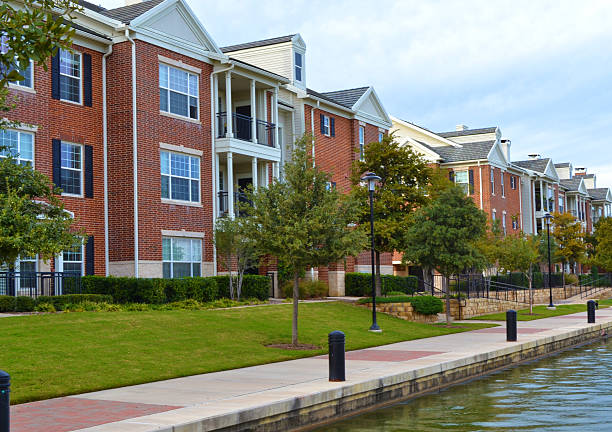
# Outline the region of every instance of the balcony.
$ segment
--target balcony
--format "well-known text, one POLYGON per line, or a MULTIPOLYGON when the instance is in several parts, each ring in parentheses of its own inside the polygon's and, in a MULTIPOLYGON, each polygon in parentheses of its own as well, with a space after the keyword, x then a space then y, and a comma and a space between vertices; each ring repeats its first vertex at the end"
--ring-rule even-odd
MULTIPOLYGON (((219 217, 227 216, 229 213, 229 191, 219 191, 218 194, 218 203, 219 217)), ((240 210, 241 204, 245 204, 252 205, 251 201, 248 200, 246 194, 242 192, 234 192, 233 197, 234 195, 234 213, 238 216, 245 216, 245 212, 240 210)))
MULTIPOLYGON (((234 133, 234 137, 240 140, 250 142, 269 147, 275 148, 275 124, 266 122, 261 120, 256 120, 256 140, 252 140, 253 122, 253 118, 239 113, 232 113, 232 121, 234 133)), ((217 138, 225 138, 227 133, 227 112, 217 113, 218 128, 217 126, 217 138)))

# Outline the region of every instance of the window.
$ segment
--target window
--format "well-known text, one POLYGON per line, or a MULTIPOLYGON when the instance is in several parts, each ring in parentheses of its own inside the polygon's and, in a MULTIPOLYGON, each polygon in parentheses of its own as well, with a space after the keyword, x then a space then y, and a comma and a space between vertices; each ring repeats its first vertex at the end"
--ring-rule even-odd
POLYGON ((184 201, 200 203, 200 158, 173 152, 162 151, 160 155, 161 167, 161 198, 184 201))
POLYGON ((159 68, 160 104, 160 110, 166 112, 194 119, 199 119, 199 103, 198 76, 160 63, 159 68))
POLYGON ((516 177, 512 175, 510 177, 510 182, 511 188, 512 190, 516 190, 516 177))
POLYGON ((454 172, 454 176, 455 184, 461 187, 467 196, 470 192, 470 187, 468 171, 466 170, 464 171, 456 171, 454 172))
POLYGON ((515 217, 513 217, 512 222, 512 226, 513 230, 518 230, 519 228, 519 223, 517 218, 515 217))
MULTIPOLYGON (((16 70, 20 75, 24 77, 24 81, 11 81, 11 84, 17 85, 22 87, 33 88, 33 70, 32 61, 30 60, 29 65, 25 69, 17 68, 10 68, 8 71, 9 74, 12 70, 16 70)), ((8 38, 5 34, 0 37, 0 54, 5 54, 9 51, 8 38)))
POLYGON ((295 80, 301 82, 302 82, 303 57, 301 53, 294 52, 295 76, 295 80))
POLYGON ((64 251, 62 255, 63 263, 63 272, 76 273, 82 275, 83 273, 83 248, 82 244, 78 244, 73 248, 67 251, 64 251))
POLYGON ((359 126, 359 141, 360 157, 360 161, 364 161, 365 138, 365 127, 363 126, 359 126))
POLYGON ((381 142, 382 142, 384 137, 384 133, 383 132, 379 132, 378 137, 378 141, 381 142))
POLYGON ((548 211, 550 212, 554 212, 555 210, 554 190, 552 185, 548 185, 550 186, 547 186, 547 201, 548 211))
POLYGON ((502 197, 505 197, 505 191, 504 172, 502 171, 500 171, 500 179, 501 189, 502 197))
POLYGON ((163 278, 172 278, 196 277, 201 275, 201 239, 162 237, 163 278))
POLYGON ((562 195, 559 195, 558 199, 558 203, 559 213, 563 213, 565 212, 564 199, 562 195))
POLYGON ((335 190, 336 188, 336 182, 333 182, 329 181, 327 182, 326 183, 326 190, 335 190))
POLYGON ((0 157, 6 157, 10 155, 15 158, 16 162, 22 165, 26 165, 28 164, 33 165, 33 134, 9 130, 0 130, 0 157))
POLYGON ((81 54, 77 53, 72 53, 66 50, 61 49, 59 57, 60 98, 60 99, 78 103, 81 103, 81 54))
POLYGON ((506 214, 505 210, 502 214, 502 229, 505 236, 507 234, 506 219, 506 214))
POLYGON ((322 130, 323 134, 327 136, 330 136, 330 117, 328 116, 323 115, 323 119, 322 130))
POLYGON ((492 221, 496 221, 496 211, 494 208, 492 211, 492 221))
POLYGON ((490 175, 491 189, 491 194, 494 195, 495 195, 495 184, 494 173, 494 169, 495 168, 491 167, 490 175))
POLYGON ((80 145, 68 143, 61 141, 61 167, 60 186, 64 194, 82 196, 82 175, 83 157, 82 146, 80 145))

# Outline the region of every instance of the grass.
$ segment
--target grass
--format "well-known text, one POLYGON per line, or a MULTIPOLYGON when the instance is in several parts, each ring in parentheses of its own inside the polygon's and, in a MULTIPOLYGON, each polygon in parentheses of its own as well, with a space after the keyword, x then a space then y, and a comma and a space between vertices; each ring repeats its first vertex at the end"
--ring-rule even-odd
POLYGON ((11 402, 15 404, 55 397, 197 374, 281 361, 326 353, 328 332, 335 330, 345 331, 349 350, 482 328, 488 326, 474 322, 471 328, 458 329, 408 322, 383 314, 378 315, 383 334, 368 332, 371 316, 369 309, 339 303, 300 304, 299 334, 301 343, 310 343, 323 348, 311 351, 293 351, 265 347, 266 344, 287 343, 291 341, 291 304, 222 310, 192 311, 185 310, 141 312, 81 312, 0 318, 3 330, 0 336, 0 368, 11 374, 11 402))
MULTIPOLYGON (((529 315, 529 309, 517 310, 517 321, 528 321, 581 312, 586 312, 587 309, 586 304, 568 304, 566 305, 556 305, 556 310, 550 310, 544 305, 533 306, 533 311, 534 315, 529 315)), ((488 314, 470 318, 472 320, 480 320, 503 321, 507 320, 505 311, 500 313, 488 314)), ((608 307, 612 305, 612 300, 601 300, 599 303, 600 307, 608 307)))

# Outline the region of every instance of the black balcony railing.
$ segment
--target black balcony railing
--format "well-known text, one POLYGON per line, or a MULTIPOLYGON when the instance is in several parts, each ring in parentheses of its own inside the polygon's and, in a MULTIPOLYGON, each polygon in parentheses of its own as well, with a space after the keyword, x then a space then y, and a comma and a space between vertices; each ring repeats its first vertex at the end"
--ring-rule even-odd
POLYGON ((35 298, 42 295, 51 296, 65 294, 79 294, 82 292, 81 287, 81 275, 77 273, 63 272, 0 272, 0 295, 19 296, 29 296, 35 298))
MULTIPOLYGON (((252 140, 252 126, 253 118, 248 116, 236 113, 232 113, 232 121, 234 137, 238 139, 251 142, 252 140)), ((275 125, 261 120, 257 120, 256 124, 257 144, 274 147, 275 125)), ((222 112, 217 114, 217 138, 225 138, 227 131, 227 112, 222 112)))
MULTIPOLYGON (((244 211, 240 211, 241 204, 245 204, 252 205, 251 201, 247 199, 247 195, 242 192, 234 192, 234 214, 238 216, 244 216, 244 211)), ((219 206, 219 215, 222 216, 229 214, 229 202, 228 198, 229 194, 226 190, 218 192, 219 206)))

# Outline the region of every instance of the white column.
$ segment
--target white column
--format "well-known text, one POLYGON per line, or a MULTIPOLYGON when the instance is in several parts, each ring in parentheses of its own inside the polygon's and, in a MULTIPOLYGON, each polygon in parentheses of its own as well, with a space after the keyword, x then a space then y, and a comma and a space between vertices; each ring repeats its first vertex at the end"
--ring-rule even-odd
POLYGON ((258 160, 255 156, 252 159, 252 178, 253 186, 254 190, 257 190, 258 186, 258 160))
MULTIPOLYGON (((218 77, 215 73, 213 76, 213 116, 214 122, 212 130, 213 130, 213 140, 219 136, 219 126, 218 113, 219 109, 218 94, 218 77)), ((217 166, 218 168, 218 163, 217 166)))
POLYGON ((228 213, 231 218, 234 218, 234 191, 233 168, 233 156, 232 152, 227 152, 227 180, 228 186, 227 184, 228 202, 228 213))
POLYGON ((531 182, 532 185, 531 190, 532 188, 532 218, 533 234, 537 234, 537 223, 536 212, 535 191, 535 180, 531 182))
POLYGON ((217 208, 220 209, 220 203, 219 196, 218 192, 220 191, 219 177, 220 169, 219 158, 219 154, 215 154, 215 170, 213 175, 215 176, 214 181, 215 191, 213 194, 215 200, 217 200, 217 208))
POLYGON ((267 186, 265 187, 269 186, 269 163, 266 163, 265 166, 265 179, 264 184, 267 186))
POLYGON ((251 113, 252 121, 251 126, 252 142, 257 144, 257 118, 256 111, 257 113, 256 100, 256 84, 254 79, 251 79, 250 84, 250 97, 251 113))
POLYGON ((273 121, 275 125, 275 129, 274 136, 275 138, 274 147, 278 148, 279 147, 278 124, 278 87, 275 87, 274 90, 272 111, 273 115, 273 121))
POLYGON ((540 180, 540 192, 541 210, 543 212, 545 212, 544 207, 544 191, 543 182, 544 181, 540 180))
POLYGON ((227 130, 226 137, 231 138, 233 137, 232 112, 232 107, 231 84, 231 72, 227 71, 225 76, 226 82, 225 94, 226 98, 226 114, 227 130))

